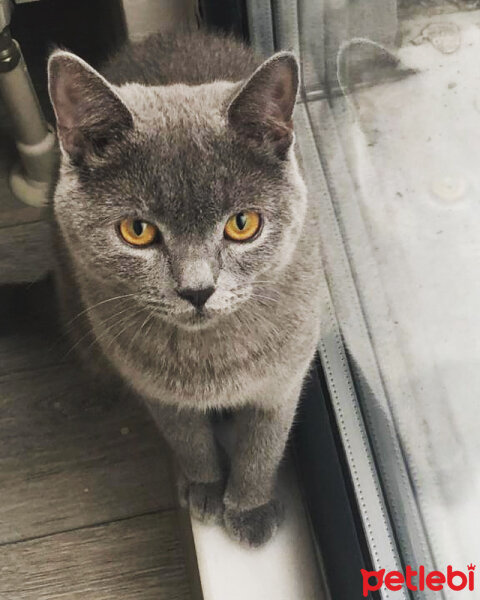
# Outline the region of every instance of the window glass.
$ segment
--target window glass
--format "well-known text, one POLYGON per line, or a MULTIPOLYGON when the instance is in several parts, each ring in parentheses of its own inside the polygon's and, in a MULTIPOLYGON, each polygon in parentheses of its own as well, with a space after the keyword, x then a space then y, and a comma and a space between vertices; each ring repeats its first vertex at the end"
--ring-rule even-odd
MULTIPOLYGON (((323 239, 328 290, 350 365, 368 443, 371 448, 394 537, 402 562, 445 570, 449 564, 465 572, 479 552, 480 458, 480 316, 480 171, 477 164, 480 146, 480 84, 478 58, 480 50, 480 2, 468 0, 327 0, 279 1, 272 3, 272 30, 277 49, 292 48, 301 55, 303 88, 297 113, 297 138, 311 195, 322 204, 324 220, 319 232, 323 239)), ((445 588, 445 597, 459 598, 458 593, 445 588)))

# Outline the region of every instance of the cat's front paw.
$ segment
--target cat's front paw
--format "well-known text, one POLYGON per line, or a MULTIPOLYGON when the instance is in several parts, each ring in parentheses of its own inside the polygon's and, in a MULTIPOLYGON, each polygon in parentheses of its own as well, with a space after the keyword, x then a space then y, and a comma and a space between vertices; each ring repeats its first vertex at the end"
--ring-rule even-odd
POLYGON ((241 543, 253 547, 258 547, 263 545, 271 539, 276 532, 283 518, 283 509, 280 503, 276 500, 272 500, 267 503, 258 507, 247 510, 240 510, 232 508, 225 509, 224 514, 224 526, 230 536, 241 543))
POLYGON ((224 509, 223 500, 225 485, 224 481, 219 481, 207 483, 191 482, 184 480, 180 486, 180 501, 182 506, 189 508, 191 515, 202 522, 212 523, 221 523, 224 509))

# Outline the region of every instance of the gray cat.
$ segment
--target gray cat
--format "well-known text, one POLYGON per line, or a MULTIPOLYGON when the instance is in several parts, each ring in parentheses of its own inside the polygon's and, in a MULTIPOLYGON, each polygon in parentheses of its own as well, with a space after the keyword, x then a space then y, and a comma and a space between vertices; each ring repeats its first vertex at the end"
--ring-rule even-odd
POLYGON ((275 481, 304 380, 314 354, 319 332, 319 273, 321 268, 317 209, 308 199, 293 148, 292 115, 298 88, 298 66, 292 53, 280 52, 260 65, 252 51, 232 38, 199 32, 165 36, 156 35, 139 44, 126 47, 99 73, 75 55, 57 49, 49 59, 49 90, 56 117, 61 159, 54 204, 58 257, 57 282, 63 311, 79 352, 103 376, 117 377, 146 402, 179 463, 183 500, 198 519, 222 521, 230 536, 253 547, 265 543, 278 527, 282 513, 274 494, 275 481), (211 418, 223 409, 233 413, 237 441, 229 464, 215 441, 211 418))

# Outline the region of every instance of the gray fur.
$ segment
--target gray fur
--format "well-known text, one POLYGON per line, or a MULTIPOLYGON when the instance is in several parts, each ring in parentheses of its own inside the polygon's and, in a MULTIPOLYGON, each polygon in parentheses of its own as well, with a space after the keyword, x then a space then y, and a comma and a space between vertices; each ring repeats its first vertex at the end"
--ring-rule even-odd
POLYGON ((50 92, 56 114, 62 157, 54 203, 58 256, 57 281, 62 306, 74 346, 104 382, 131 388, 148 406, 178 460, 182 475, 181 496, 198 518, 222 520, 232 537, 253 546, 266 542, 278 526, 281 513, 274 499, 275 481, 302 386, 319 334, 319 298, 317 282, 321 265, 316 208, 308 200, 292 146, 291 112, 296 90, 296 64, 290 54, 277 54, 250 77, 260 63, 249 49, 233 40, 199 32, 164 38, 156 36, 122 52, 103 70, 107 80, 71 54, 56 51, 49 60, 50 92), (158 225, 162 240, 146 249, 131 248, 119 239, 115 225, 124 216, 137 216, 158 225), (257 210, 265 217, 262 232, 254 241, 239 244, 223 239, 223 228, 229 216, 245 209, 257 210), (211 414, 227 409, 234 412, 237 440, 229 467, 219 450, 212 427, 211 414), (179 289, 215 286, 202 315, 177 293, 179 289))

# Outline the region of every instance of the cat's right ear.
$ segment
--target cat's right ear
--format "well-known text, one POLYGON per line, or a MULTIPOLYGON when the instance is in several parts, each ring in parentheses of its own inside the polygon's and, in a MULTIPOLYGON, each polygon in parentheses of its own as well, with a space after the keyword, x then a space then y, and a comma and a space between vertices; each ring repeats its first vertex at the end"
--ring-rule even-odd
POLYGON ((295 56, 290 52, 283 51, 276 54, 262 64, 244 84, 228 107, 227 116, 229 124, 236 132, 251 144, 271 149, 278 158, 285 159, 293 141, 293 122, 292 117, 299 84, 299 68, 295 56))
POLYGON ((48 64, 49 93, 57 121, 57 132, 61 150, 75 163, 80 163, 90 154, 97 153, 111 141, 118 138, 133 127, 133 119, 132 114, 111 85, 96 71, 76 55, 65 51, 55 51, 50 57, 48 64))

